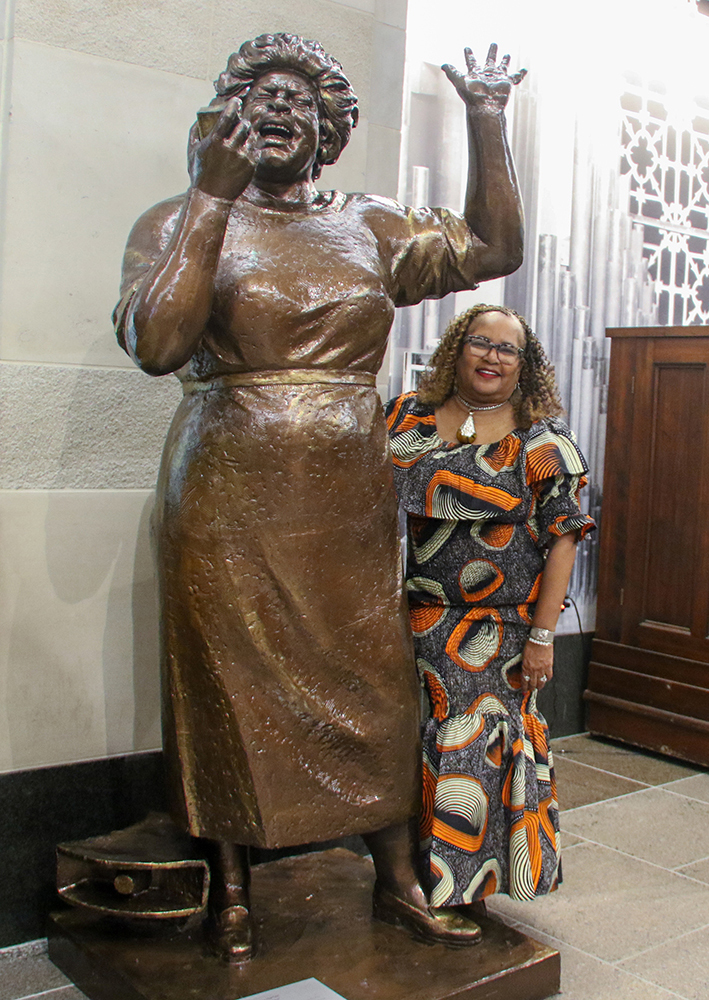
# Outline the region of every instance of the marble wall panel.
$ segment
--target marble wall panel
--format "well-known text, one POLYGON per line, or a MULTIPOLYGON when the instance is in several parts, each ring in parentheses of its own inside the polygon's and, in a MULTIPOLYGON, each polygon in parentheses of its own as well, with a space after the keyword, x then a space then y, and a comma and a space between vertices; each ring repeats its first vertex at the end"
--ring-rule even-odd
POLYGON ((346 7, 350 7, 367 13, 374 14, 377 6, 377 0, 332 0, 332 2, 346 7))
POLYGON ((14 11, 14 0, 0 0, 0 41, 5 40, 9 35, 8 27, 12 22, 12 18, 14 11))
POLYGON ((403 29, 384 24, 377 24, 373 39, 370 100, 371 99, 370 121, 374 124, 398 130, 401 128, 402 112, 402 82, 405 57, 405 33, 403 29))
POLYGON ((173 0, 168 5, 162 0, 16 0, 15 33, 18 38, 199 78, 211 78, 223 69, 226 58, 239 42, 266 31, 286 31, 318 39, 342 61, 348 56, 347 71, 363 90, 367 82, 367 57, 362 62, 361 53, 368 43, 362 37, 362 25, 371 21, 373 15, 387 23, 401 23, 402 0, 259 0, 173 0), (359 75, 355 63, 364 70, 359 75))
POLYGON ((369 124, 366 118, 360 118, 358 126, 353 130, 350 141, 336 163, 325 167, 321 176, 317 181, 317 185, 320 190, 337 190, 347 192, 365 192, 382 194, 386 192, 377 191, 370 185, 367 173, 367 162, 369 134, 369 124))
POLYGON ((160 746, 157 623, 155 590, 149 541, 149 516, 153 498, 149 491, 0 491, 0 706, 0 771, 73 761, 160 746))
POLYGON ((407 24, 408 0, 376 0, 375 7, 375 16, 378 21, 404 29, 405 29, 407 24))
POLYGON ((15 41, 11 120, 8 130, 6 218, 2 247, 2 298, 0 302, 0 357, 7 360, 130 366, 131 362, 116 346, 111 331, 110 313, 117 299, 123 250, 131 226, 142 210, 187 188, 186 137, 196 111, 210 95, 211 87, 202 82, 35 43, 15 41))
POLYGON ((113 370, 75 366, 31 365, 0 362, 0 437, 3 441, 3 460, 0 466, 0 489, 152 489, 155 484, 166 431, 183 393, 175 376, 151 378, 138 370, 113 370))
POLYGON ((206 77, 208 64, 213 0, 115 0, 15 0, 15 34, 18 38, 134 64, 199 78, 206 77))
POLYGON ((370 123, 368 131, 367 164, 367 182, 369 191, 393 198, 397 198, 400 139, 400 134, 398 130, 370 123))

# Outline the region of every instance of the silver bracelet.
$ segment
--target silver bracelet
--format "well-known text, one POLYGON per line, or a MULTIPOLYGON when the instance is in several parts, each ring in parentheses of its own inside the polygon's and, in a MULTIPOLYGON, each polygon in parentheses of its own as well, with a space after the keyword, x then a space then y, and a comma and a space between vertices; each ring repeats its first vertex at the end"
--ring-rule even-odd
POLYGON ((536 625, 532 625, 529 631, 529 641, 534 643, 537 646, 551 646, 554 641, 554 633, 552 629, 548 628, 540 628, 536 625))
POLYGON ((542 642, 554 642, 554 630, 550 628, 541 628, 537 625, 532 625, 529 631, 529 633, 532 639, 538 639, 542 642))

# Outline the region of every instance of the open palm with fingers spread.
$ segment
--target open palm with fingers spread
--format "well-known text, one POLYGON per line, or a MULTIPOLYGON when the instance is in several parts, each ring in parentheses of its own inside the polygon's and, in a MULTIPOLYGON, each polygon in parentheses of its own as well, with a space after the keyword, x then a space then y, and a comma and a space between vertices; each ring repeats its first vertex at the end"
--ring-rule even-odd
POLYGON ((491 43, 484 66, 480 67, 474 57, 472 50, 466 46, 464 53, 467 73, 463 74, 450 64, 445 64, 441 67, 469 108, 490 108, 502 111, 506 106, 512 86, 520 83, 527 73, 526 68, 510 75, 508 71, 510 56, 505 54, 498 65, 496 61, 498 47, 496 43, 491 43))

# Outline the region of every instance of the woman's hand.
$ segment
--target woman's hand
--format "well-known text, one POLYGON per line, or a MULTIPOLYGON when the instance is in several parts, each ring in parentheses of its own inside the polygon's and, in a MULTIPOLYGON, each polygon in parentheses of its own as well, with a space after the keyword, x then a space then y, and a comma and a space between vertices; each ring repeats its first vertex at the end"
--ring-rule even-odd
POLYGON ((553 644, 542 645, 528 641, 524 649, 521 673, 522 687, 523 691, 541 690, 553 675, 553 644))
POLYGON ((494 43, 490 46, 484 67, 479 67, 470 48, 464 48, 467 71, 465 76, 450 64, 443 65, 442 69, 469 109, 490 109, 498 112, 503 111, 506 106, 512 86, 520 83, 528 71, 523 69, 509 76, 507 72, 511 56, 505 55, 497 66, 496 62, 498 46, 494 43))
POLYGON ((215 197, 234 200, 244 191, 253 176, 255 165, 251 148, 251 128, 249 122, 241 118, 242 104, 240 97, 233 97, 228 101, 214 127, 204 139, 200 139, 196 125, 190 136, 189 168, 193 188, 215 197))

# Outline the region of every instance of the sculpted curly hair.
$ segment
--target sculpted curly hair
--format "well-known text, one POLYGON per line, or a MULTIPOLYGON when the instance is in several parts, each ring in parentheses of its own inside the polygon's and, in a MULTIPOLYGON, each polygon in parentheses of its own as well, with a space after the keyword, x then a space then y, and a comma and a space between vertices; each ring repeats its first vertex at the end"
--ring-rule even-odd
POLYGON ((213 84, 218 96, 210 103, 221 104, 233 96, 245 96, 258 78, 271 71, 286 70, 296 72, 310 81, 315 87, 318 97, 318 107, 320 114, 320 142, 313 174, 314 180, 320 175, 323 165, 335 163, 349 140, 352 128, 356 127, 359 116, 356 96, 338 61, 326 53, 319 43, 286 33, 275 33, 261 35, 242 44, 238 51, 229 57, 226 69, 213 84))
POLYGON ((453 319, 447 328, 429 363, 429 367, 420 380, 417 396, 421 403, 440 407, 454 392, 455 366, 462 349, 464 338, 474 320, 483 313, 500 312, 518 320, 525 333, 524 355, 517 390, 512 398, 517 425, 522 428, 528 428, 537 420, 550 416, 558 416, 563 412, 555 380, 554 368, 548 360, 540 342, 523 317, 510 308, 503 306, 480 304, 465 311, 453 319))

